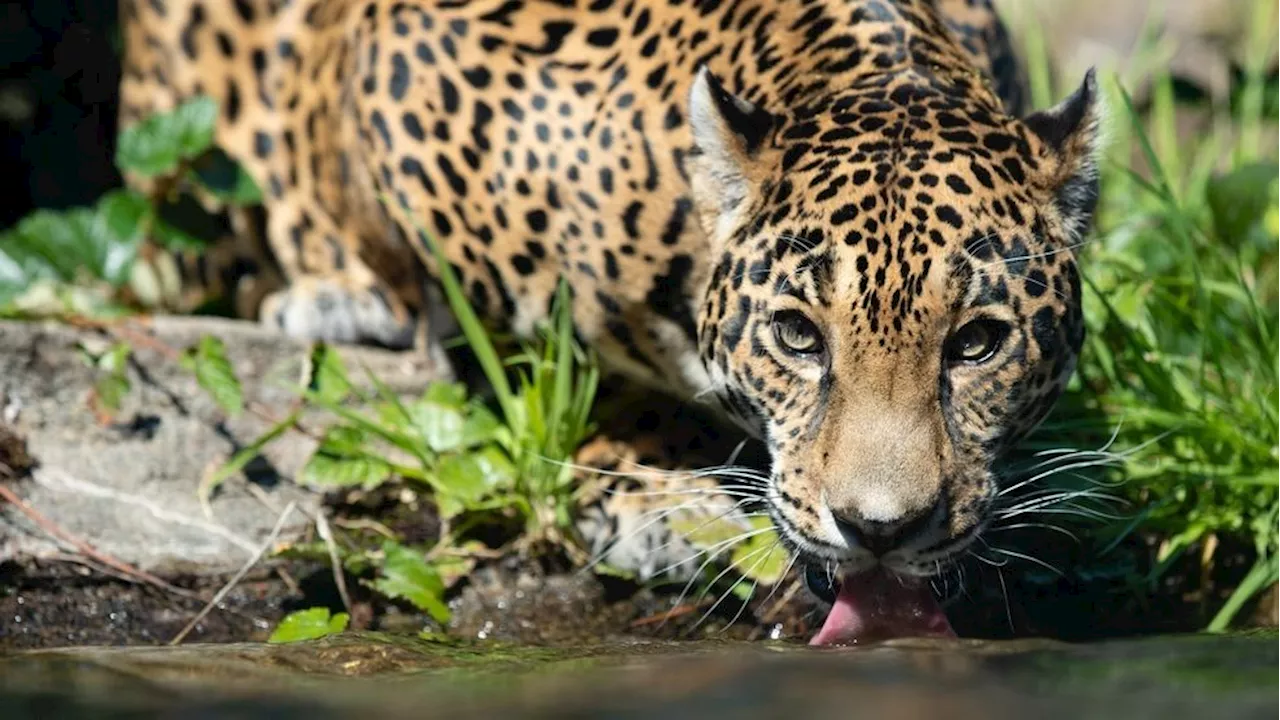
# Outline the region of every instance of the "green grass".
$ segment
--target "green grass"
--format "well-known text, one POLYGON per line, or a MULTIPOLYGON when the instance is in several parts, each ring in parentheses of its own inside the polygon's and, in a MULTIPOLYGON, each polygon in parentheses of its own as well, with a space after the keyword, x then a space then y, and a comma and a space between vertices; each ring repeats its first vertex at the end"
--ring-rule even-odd
MULTIPOLYGON (((1178 99, 1174 79, 1158 71, 1163 45, 1153 38, 1133 60, 1130 78, 1101 74, 1111 110, 1111 130, 1095 232, 1081 252, 1088 338, 1071 392, 1031 443, 1032 447, 1108 448, 1109 475, 1137 511, 1092 529, 1097 538, 1117 540, 1127 532, 1142 532, 1159 540, 1153 569, 1135 584, 1148 592, 1186 551, 1231 538, 1253 546, 1257 559, 1245 578, 1207 625, 1209 630, 1224 630, 1251 598, 1277 580, 1278 394, 1277 387, 1277 166, 1261 149, 1276 139, 1258 134, 1268 117, 1274 120, 1275 79, 1264 77, 1261 66, 1248 67, 1229 107, 1212 108, 1209 132, 1179 138, 1175 115, 1190 108, 1178 99), (1122 87, 1145 71, 1154 81, 1149 106, 1139 113, 1122 87)), ((1038 26, 1028 22, 1025 35, 1035 101, 1042 106, 1063 96, 1078 79, 1052 83, 1038 26)), ((1259 3, 1249 57, 1261 58, 1277 41, 1266 3, 1259 3)))

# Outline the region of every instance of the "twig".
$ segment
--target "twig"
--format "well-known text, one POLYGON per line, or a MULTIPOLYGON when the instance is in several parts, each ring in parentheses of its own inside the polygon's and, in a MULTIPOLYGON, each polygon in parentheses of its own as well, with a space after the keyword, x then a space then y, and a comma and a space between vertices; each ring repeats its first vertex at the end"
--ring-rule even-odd
POLYGON ((98 551, 85 542, 69 534, 28 504, 9 488, 0 483, 0 497, 16 507, 46 533, 76 548, 79 552, 101 564, 111 568, 119 572, 180 596, 201 600, 205 599, 201 595, 173 585, 154 575, 136 568, 122 561, 98 551))
POLYGON ((341 599, 347 611, 351 612, 352 604, 345 581, 344 573, 332 532, 325 515, 324 508, 320 508, 315 515, 316 526, 321 538, 325 543, 329 554, 333 576, 341 599))
POLYGON ((296 505, 296 501, 290 501, 279 517, 269 536, 258 550, 225 585, 221 588, 199 613, 170 641, 169 645, 178 645, 193 628, 211 612, 260 560, 265 553, 271 548, 282 529, 286 520, 290 516, 296 505))
POLYGON ((803 582, 798 580, 792 582, 788 588, 782 595, 775 600, 769 608, 764 610, 761 615, 766 621, 774 619, 783 608, 790 603, 794 597, 803 586, 803 582))
POLYGON ((347 518, 349 519, 338 518, 333 521, 333 525, 348 530, 369 530, 388 539, 397 540, 398 536, 389 528, 383 524, 368 518, 347 518))
POLYGON ((686 604, 674 607, 666 611, 637 619, 631 622, 629 626, 635 628, 662 622, 694 612, 700 609, 706 603, 699 603, 695 604, 686 604))
POLYGON ((277 574, 289 590, 292 595, 299 596, 303 594, 297 581, 282 565, 275 568, 277 574))

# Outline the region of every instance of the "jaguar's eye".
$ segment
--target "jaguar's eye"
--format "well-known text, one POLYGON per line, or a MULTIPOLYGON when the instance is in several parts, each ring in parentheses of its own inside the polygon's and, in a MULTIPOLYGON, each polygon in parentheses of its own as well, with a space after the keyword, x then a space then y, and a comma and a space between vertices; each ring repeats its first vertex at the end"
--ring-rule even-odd
POLYGON ((1009 326, 1005 323, 991 319, 980 319, 965 324, 948 339, 945 350, 945 357, 950 364, 977 364, 989 360, 997 351, 1009 332, 1009 326))
POLYGON ((816 325, 801 313, 796 311, 786 310, 774 314, 772 323, 775 338, 779 345, 789 352, 799 355, 810 355, 820 352, 824 345, 822 337, 816 325))

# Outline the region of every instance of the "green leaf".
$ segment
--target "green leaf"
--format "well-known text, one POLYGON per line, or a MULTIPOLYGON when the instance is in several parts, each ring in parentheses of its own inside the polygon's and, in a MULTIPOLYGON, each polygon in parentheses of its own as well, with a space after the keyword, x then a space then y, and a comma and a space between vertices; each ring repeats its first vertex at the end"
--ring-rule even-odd
POLYGON ((175 171, 181 161, 196 158, 210 148, 213 142, 217 116, 217 104, 212 98, 201 96, 187 101, 168 112, 155 114, 124 130, 117 140, 116 164, 123 171, 149 177, 164 175, 175 171))
POLYGON ((296 642, 320 638, 345 631, 348 625, 349 617, 347 613, 338 613, 331 616, 329 608, 318 607, 293 612, 283 618, 266 642, 275 644, 296 642))
POLYGON ((187 192, 173 197, 164 198, 156 205, 151 230, 151 238, 157 245, 170 250, 203 250, 225 234, 225 230, 216 217, 208 212, 198 199, 187 192))
POLYGON ((113 412, 118 411, 124 398, 132 388, 127 376, 127 361, 132 349, 125 343, 117 343, 95 360, 95 367, 104 373, 97 378, 94 387, 96 397, 101 406, 113 412))
POLYGON ((516 470, 505 454, 498 447, 488 446, 474 452, 447 455, 441 459, 436 475, 441 492, 448 495, 465 509, 497 491, 511 488, 515 484, 516 470))
POLYGON ((731 566, 736 567, 743 576, 762 585, 772 585, 782 580, 788 564, 788 554, 774 530, 770 518, 751 518, 751 525, 758 530, 769 530, 753 535, 735 547, 730 558, 731 566))
POLYGON ((421 401, 409 404, 406 408, 413 426, 430 449, 437 453, 446 452, 459 448, 464 438, 465 418, 462 409, 432 402, 421 401))
POLYGON ((152 216, 151 206, 144 197, 132 191, 120 190, 102 195, 96 206, 97 227, 93 237, 101 239, 96 244, 97 274, 115 287, 120 287, 127 282, 148 222, 152 216))
POLYGON ((39 210, 27 216, 19 223, 17 230, 21 237, 20 242, 36 257, 41 258, 56 278, 65 281, 71 281, 82 272, 92 273, 98 256, 92 236, 93 226, 93 213, 84 207, 65 211, 39 210))
POLYGON ((428 402, 460 410, 467 404, 467 390, 465 384, 455 383, 433 382, 428 385, 422 399, 428 402))
POLYGON ((705 550, 732 540, 747 531, 742 522, 727 517, 721 512, 696 512, 691 511, 674 514, 668 521, 671 530, 695 547, 705 550))
POLYGON ((634 581, 637 576, 635 572, 610 565, 602 561, 594 563, 591 567, 592 571, 598 575, 618 578, 630 581, 634 581))
POLYGON ((16 229, 0 234, 0 306, 6 305, 41 282, 59 278, 59 273, 45 258, 34 251, 26 237, 16 229))
POLYGON ((316 343, 313 347, 310 355, 311 373, 309 389, 324 402, 335 403, 345 400, 352 389, 345 367, 340 356, 335 349, 325 343, 316 343))
POLYGON ((215 147, 196 158, 192 165, 192 175, 199 184, 220 200, 238 206, 248 206, 260 204, 262 200, 261 191, 245 170, 221 149, 215 147))
POLYGON ((198 383, 230 417, 235 417, 243 410, 243 393, 241 385, 230 362, 226 357, 223 343, 216 337, 208 335, 202 337, 196 347, 190 349, 182 356, 181 364, 195 374, 198 383))
POLYGON ((469 449, 497 440, 503 429, 501 421, 488 408, 477 402, 469 408, 464 421, 461 440, 459 444, 460 449, 469 449))
POLYGON ((14 230, 0 237, 0 297, 11 297, 23 292, 40 279, 56 279, 67 283, 88 277, 103 280, 116 288, 126 283, 137 253, 148 208, 135 194, 125 191, 106 194, 95 209, 79 208, 63 211, 39 210, 25 217, 14 230))
POLYGON ((426 562, 421 553, 388 540, 383 546, 384 559, 380 572, 381 576, 371 584, 373 588, 387 597, 406 600, 418 608, 428 613, 442 625, 449 623, 450 612, 443 600, 445 585, 438 572, 426 562))
POLYGON ((314 487, 362 487, 368 489, 376 487, 390 478, 392 471, 390 464, 369 451, 370 436, 360 428, 344 425, 330 427, 319 447, 300 471, 298 481, 302 484, 314 487))
POLYGON ((123 400, 130 390, 132 386, 126 377, 114 375, 98 377, 94 385, 94 393, 101 406, 115 413, 120 409, 123 400))
POLYGON ((472 419, 467 415, 466 389, 463 385, 448 383, 432 383, 420 400, 404 404, 389 389, 379 385, 379 391, 385 402, 378 406, 378 418, 388 427, 414 435, 433 452, 442 453, 476 445, 483 441, 484 436, 491 435, 491 428, 487 426, 485 418, 472 419))

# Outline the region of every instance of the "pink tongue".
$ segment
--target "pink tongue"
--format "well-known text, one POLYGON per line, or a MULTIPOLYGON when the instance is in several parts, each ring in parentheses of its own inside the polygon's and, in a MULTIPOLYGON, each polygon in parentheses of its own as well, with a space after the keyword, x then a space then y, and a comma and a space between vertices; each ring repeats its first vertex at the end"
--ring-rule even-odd
POLYGON ((908 636, 956 637, 954 632, 926 582, 917 579, 894 576, 877 569, 844 579, 836 600, 823 626, 809 643, 814 646, 858 643, 908 636))

